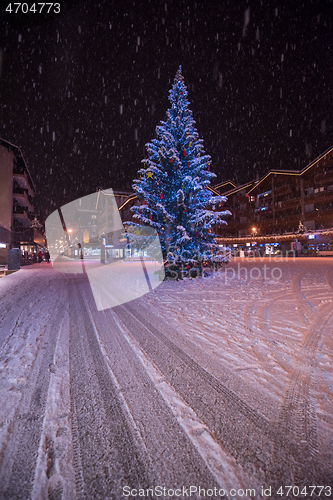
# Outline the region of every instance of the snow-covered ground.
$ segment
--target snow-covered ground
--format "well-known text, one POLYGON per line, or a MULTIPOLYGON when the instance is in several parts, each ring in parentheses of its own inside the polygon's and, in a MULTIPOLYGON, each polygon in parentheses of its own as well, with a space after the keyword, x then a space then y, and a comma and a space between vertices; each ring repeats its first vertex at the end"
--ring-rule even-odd
MULTIPOLYGON (((132 489, 160 485, 175 490, 184 486, 224 489, 228 498, 263 498, 262 488, 272 488, 270 498, 288 498, 277 493, 279 486, 293 485, 296 496, 318 498, 319 490, 310 491, 303 488, 318 484, 329 487, 333 486, 333 258, 271 259, 234 259, 226 269, 209 277, 163 282, 154 290, 127 304, 101 311, 97 310, 87 277, 58 273, 46 264, 30 266, 0 280, 0 396, 0 490, 4 498, 28 498, 27 492, 33 499, 122 498, 127 479, 132 489), (125 422, 116 431, 110 422, 125 422), (107 407, 111 399, 117 407, 107 407), (119 457, 124 454, 127 458, 124 463, 119 457), (233 496, 233 488, 241 492, 233 496)), ((171 490, 163 498, 177 498, 171 490)), ((204 498, 197 493, 193 491, 192 498, 204 498)), ((321 495, 329 497, 327 488, 321 495)))
POLYGON ((311 334, 319 336, 312 350, 318 376, 322 377, 319 390, 328 397, 320 397, 319 406, 323 415, 332 413, 333 407, 328 395, 332 394, 333 356, 332 326, 329 320, 333 311, 333 259, 300 259, 293 261, 262 261, 251 259, 235 259, 227 269, 208 278, 175 282, 166 281, 161 288, 137 301, 175 328, 174 340, 186 338, 188 344, 193 346, 192 355, 199 349, 208 359, 206 369, 215 366, 238 376, 228 376, 230 386, 238 387, 240 383, 247 387, 242 396, 269 418, 276 416, 276 405, 282 404, 291 374, 303 352, 311 334), (252 387, 261 392, 260 398, 253 398, 252 387))
MULTIPOLYGON (((179 282, 167 282, 150 294, 138 300, 152 314, 171 325, 169 337, 210 373, 265 418, 273 432, 279 433, 283 443, 293 441, 294 455, 299 455, 299 461, 305 463, 310 455, 325 471, 326 484, 333 485, 333 335, 333 259, 301 258, 287 261, 283 259, 234 259, 226 270, 209 278, 179 282)), ((302 483, 302 467, 299 463, 295 468, 302 483)), ((286 471, 280 471, 281 478, 294 475, 286 471)), ((297 486, 297 477, 292 480, 297 486)))

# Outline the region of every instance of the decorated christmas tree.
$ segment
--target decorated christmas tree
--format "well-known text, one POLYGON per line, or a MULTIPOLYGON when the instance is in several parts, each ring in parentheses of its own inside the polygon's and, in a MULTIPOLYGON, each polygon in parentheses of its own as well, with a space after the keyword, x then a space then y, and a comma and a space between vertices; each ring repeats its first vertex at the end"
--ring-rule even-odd
MULTIPOLYGON (((226 200, 225 196, 213 196, 208 187, 211 181, 216 175, 210 171, 211 159, 204 151, 203 142, 198 135, 189 105, 187 89, 179 66, 169 97, 172 106, 167 112, 167 120, 161 122, 156 128, 156 138, 146 145, 148 158, 143 160, 144 167, 139 170, 139 179, 135 179, 133 188, 142 204, 131 209, 140 226, 145 225, 156 229, 159 236, 164 257, 170 252, 180 253, 186 258, 198 258, 217 246, 214 239, 215 235, 211 232, 214 225, 226 224, 224 217, 231 212, 220 210, 226 200)), ((135 227, 135 222, 125 223, 135 227)))

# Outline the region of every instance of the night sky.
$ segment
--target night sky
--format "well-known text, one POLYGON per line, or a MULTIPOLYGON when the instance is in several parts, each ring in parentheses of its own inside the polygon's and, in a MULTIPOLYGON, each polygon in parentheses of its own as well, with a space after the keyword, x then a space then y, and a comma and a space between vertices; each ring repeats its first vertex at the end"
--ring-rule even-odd
POLYGON ((262 175, 271 168, 301 169, 332 145, 332 17, 333 5, 331 0, 277 1, 195 0, 60 0, 61 14, 9 14, 4 11, 9 2, 1 0, 0 79, 0 136, 21 148, 37 188, 43 216, 75 198, 94 192, 98 187, 129 191, 145 153, 145 143, 155 137, 155 126, 167 116, 168 94, 180 63, 189 94, 190 106, 206 151, 212 158, 211 170, 217 174, 216 183, 229 179, 239 184, 262 175))

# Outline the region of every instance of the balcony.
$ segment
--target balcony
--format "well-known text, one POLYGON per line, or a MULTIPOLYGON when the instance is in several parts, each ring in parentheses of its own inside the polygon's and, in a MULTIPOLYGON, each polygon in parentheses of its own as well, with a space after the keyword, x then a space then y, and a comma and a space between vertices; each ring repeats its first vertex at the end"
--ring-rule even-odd
POLYGON ((13 207, 13 217, 22 224, 26 226, 30 226, 31 225, 30 214, 23 206, 17 205, 13 207))
POLYGON ((319 191, 317 193, 313 192, 314 193, 305 196, 305 200, 307 201, 311 199, 318 201, 318 199, 325 201, 328 200, 333 200, 333 190, 331 189, 329 190, 325 189, 327 190, 319 191))
POLYGON ((26 172, 24 170, 24 173, 19 173, 14 169, 13 175, 14 181, 19 188, 28 190, 28 193, 32 196, 34 196, 34 193, 29 182, 28 177, 26 172))
POLYGON ((32 204, 32 200, 31 196, 28 195, 28 193, 27 189, 19 188, 21 187, 14 186, 13 192, 13 196, 17 203, 21 206, 27 207, 27 208, 29 212, 33 212, 34 209, 32 204))
POLYGON ((313 210, 306 211, 305 214, 306 217, 317 218, 322 218, 328 216, 332 218, 333 212, 333 206, 327 206, 329 207, 322 208, 314 207, 313 210))
POLYGON ((284 196, 289 194, 293 194, 293 192, 295 189, 295 187, 292 187, 288 182, 288 185, 284 185, 276 186, 274 188, 274 196, 275 198, 278 196, 284 196))
POLYGON ((314 181, 318 186, 318 184, 328 183, 331 179, 333 182, 333 170, 330 170, 314 176, 314 181))
POLYGON ((301 213, 301 201, 299 198, 295 198, 289 200, 280 202, 276 202, 275 207, 275 213, 276 217, 281 216, 281 212, 288 210, 289 214, 291 210, 294 213, 301 213))

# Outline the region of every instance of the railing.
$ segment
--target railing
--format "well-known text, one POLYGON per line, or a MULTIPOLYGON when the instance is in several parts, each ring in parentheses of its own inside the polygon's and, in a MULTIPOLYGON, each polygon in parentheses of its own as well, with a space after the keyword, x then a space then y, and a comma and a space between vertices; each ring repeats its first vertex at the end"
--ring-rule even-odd
POLYGON ((27 212, 24 207, 20 206, 21 205, 17 205, 13 207, 13 213, 14 215, 19 214, 27 214, 27 212))
POLYGON ((25 219, 26 221, 31 222, 31 216, 30 212, 24 207, 18 205, 13 208, 13 217, 19 219, 25 219))
POLYGON ((294 190, 292 188, 289 183, 288 185, 282 185, 274 187, 274 197, 279 196, 290 193, 294 190))
POLYGON ((310 195, 306 195, 304 198, 304 202, 307 204, 311 203, 311 201, 318 201, 319 199, 322 201, 328 201, 332 200, 333 202, 333 191, 329 191, 325 190, 327 191, 322 191, 317 193, 313 193, 310 195))
POLYGON ((14 185, 13 190, 13 194, 22 195, 27 194, 27 189, 22 188, 17 185, 14 185))

